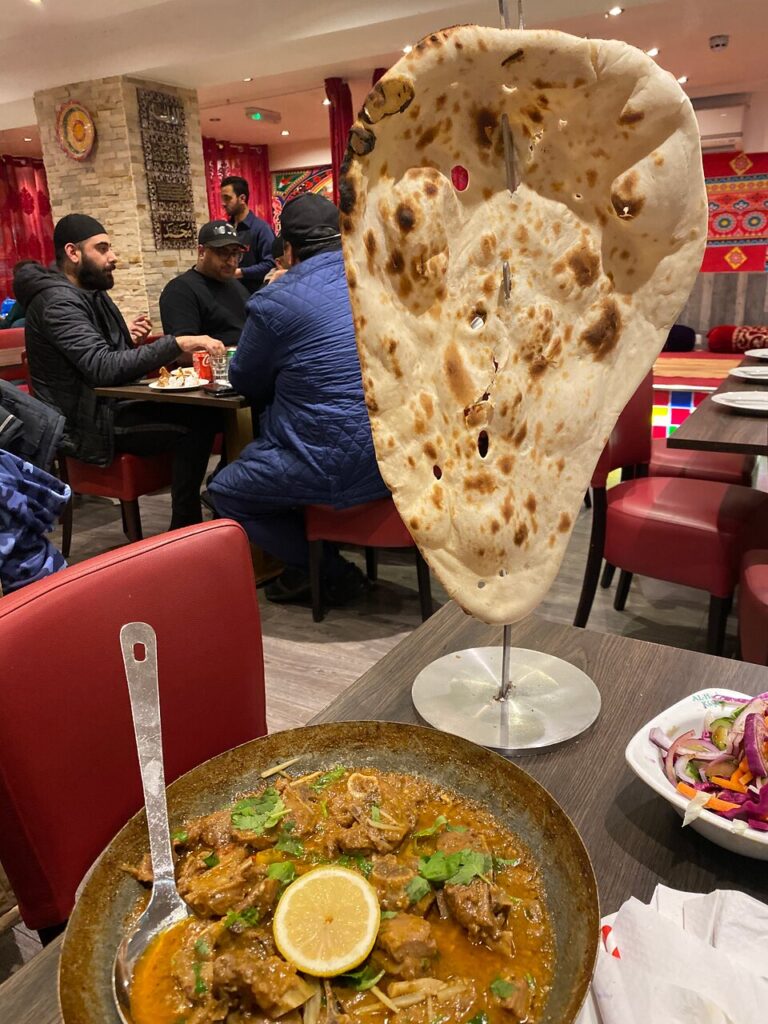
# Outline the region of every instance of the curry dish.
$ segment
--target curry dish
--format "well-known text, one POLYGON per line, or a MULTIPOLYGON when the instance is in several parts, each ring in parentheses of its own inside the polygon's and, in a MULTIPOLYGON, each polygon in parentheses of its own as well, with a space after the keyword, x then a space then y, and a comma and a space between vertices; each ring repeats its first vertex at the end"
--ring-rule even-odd
MULTIPOLYGON (((541 879, 529 851, 484 808, 416 776, 340 767, 293 778, 286 775, 221 811, 191 821, 173 837, 178 888, 194 916, 158 936, 138 963, 130 991, 134 1024, 263 1024, 276 1019, 292 1024, 535 1024, 545 1005, 553 968, 553 937, 541 879), (324 980, 303 975, 281 957, 273 942, 272 915, 280 897, 295 878, 318 865, 331 863, 349 867, 365 876, 378 894, 382 920, 370 958, 350 973, 324 980)), ((151 884, 151 871, 145 862, 132 872, 143 883, 151 884)))

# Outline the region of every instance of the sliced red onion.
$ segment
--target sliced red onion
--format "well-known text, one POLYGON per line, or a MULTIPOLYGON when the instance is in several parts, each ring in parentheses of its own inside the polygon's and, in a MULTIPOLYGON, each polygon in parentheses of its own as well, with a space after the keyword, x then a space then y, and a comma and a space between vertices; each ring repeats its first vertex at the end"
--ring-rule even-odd
POLYGON ((674 766, 676 777, 682 781, 690 784, 694 781, 691 776, 687 772, 688 765, 693 759, 693 755, 687 753, 676 758, 674 766))
POLYGON ((768 822, 753 818, 748 818, 747 821, 748 825, 752 828, 762 832, 768 832, 768 822))
POLYGON ((744 730, 744 746, 750 772, 757 777, 762 777, 768 774, 768 767, 764 754, 764 745, 768 737, 768 733, 762 713, 750 713, 747 717, 744 730))
POLYGON ((658 727, 655 727, 650 730, 649 740, 665 752, 669 749, 672 741, 662 729, 658 727))
MULTIPOLYGON (((721 756, 703 764, 701 772, 707 781, 712 775, 729 778, 738 765, 734 758, 721 752, 721 756)), ((706 760, 701 757, 700 760, 706 760)))
POLYGON ((664 763, 666 776, 672 785, 676 785, 676 775, 674 765, 674 761, 680 747, 695 736, 694 730, 690 730, 682 734, 671 743, 666 753, 664 763))
POLYGON ((751 701, 735 721, 730 734, 730 739, 734 746, 735 753, 735 745, 741 743, 743 738, 747 719, 752 714, 757 714, 764 716, 768 707, 768 700, 762 697, 758 697, 751 701))

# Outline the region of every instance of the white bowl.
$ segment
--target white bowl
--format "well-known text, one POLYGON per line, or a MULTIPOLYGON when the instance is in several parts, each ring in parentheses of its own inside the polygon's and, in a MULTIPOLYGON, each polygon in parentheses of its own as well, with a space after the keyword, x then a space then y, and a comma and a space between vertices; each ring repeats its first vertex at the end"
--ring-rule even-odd
MULTIPOLYGON (((682 818, 690 800, 678 792, 665 775, 661 752, 649 738, 650 729, 658 727, 671 738, 691 729, 700 734, 707 711, 719 705, 718 695, 751 699, 749 695, 732 690, 712 688, 696 692, 659 714, 635 734, 625 750, 626 761, 635 774, 674 807, 682 818)), ((734 823, 704 808, 696 819, 688 826, 714 843, 732 852, 760 860, 768 860, 768 834, 749 828, 745 831, 734 830, 734 823)))

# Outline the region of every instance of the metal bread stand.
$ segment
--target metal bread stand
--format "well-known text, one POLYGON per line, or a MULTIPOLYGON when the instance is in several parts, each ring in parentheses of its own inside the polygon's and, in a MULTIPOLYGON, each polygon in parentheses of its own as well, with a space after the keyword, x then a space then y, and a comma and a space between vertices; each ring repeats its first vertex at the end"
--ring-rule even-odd
MULTIPOLYGON (((585 731, 597 718, 601 705, 600 693, 592 680, 582 671, 566 661, 544 653, 511 647, 511 626, 504 625, 502 647, 478 647, 451 653, 431 663, 419 673, 413 684, 412 699, 420 716, 438 730, 461 736, 480 745, 504 751, 524 751, 550 747, 571 739, 585 731)), ((508 117, 503 114, 502 125, 507 186, 512 194, 519 184, 508 117)), ((511 277, 508 262, 502 264, 503 300, 508 302, 511 292, 511 277)), ((498 0, 503 26, 509 28, 508 0, 498 0)), ((523 28, 522 0, 518 0, 519 29, 523 28)))

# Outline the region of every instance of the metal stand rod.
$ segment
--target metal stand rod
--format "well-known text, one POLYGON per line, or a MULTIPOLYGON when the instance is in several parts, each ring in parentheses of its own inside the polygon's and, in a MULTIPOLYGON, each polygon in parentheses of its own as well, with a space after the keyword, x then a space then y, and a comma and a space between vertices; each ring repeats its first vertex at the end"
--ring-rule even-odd
POLYGON ((511 689, 510 678, 511 631, 511 625, 506 624, 503 628, 502 666, 500 687, 497 700, 502 701, 506 701, 511 689))
MULTIPOLYGON (((499 0, 499 11, 501 19, 502 27, 507 29, 511 28, 511 21, 509 9, 509 0, 499 0)), ((518 14, 518 30, 524 30, 524 23, 523 0, 518 0, 517 4, 518 14)))

